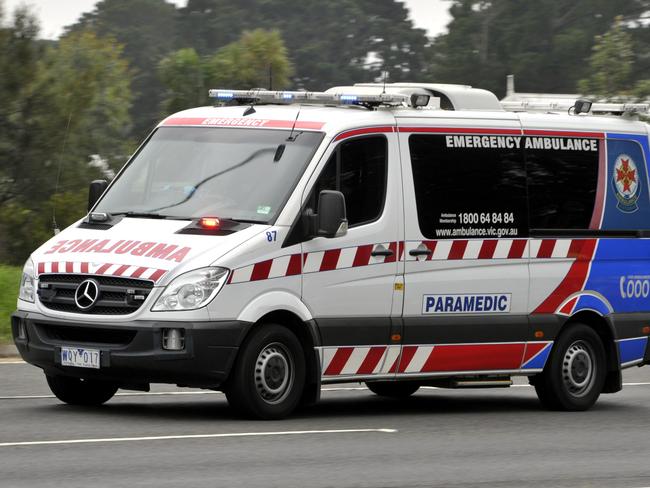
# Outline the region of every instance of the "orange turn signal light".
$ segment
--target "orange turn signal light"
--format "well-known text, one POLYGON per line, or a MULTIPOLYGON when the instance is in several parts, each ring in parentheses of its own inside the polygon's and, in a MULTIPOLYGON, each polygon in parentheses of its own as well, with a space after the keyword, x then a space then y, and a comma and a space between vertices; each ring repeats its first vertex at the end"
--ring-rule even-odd
POLYGON ((642 333, 645 334, 650 334, 650 326, 644 326, 642 329, 642 333))
POLYGON ((534 332, 534 337, 539 339, 544 337, 544 332, 539 330, 534 332))
POLYGON ((401 335, 399 334, 394 334, 391 336, 391 340, 395 342, 397 342, 401 340, 401 335))

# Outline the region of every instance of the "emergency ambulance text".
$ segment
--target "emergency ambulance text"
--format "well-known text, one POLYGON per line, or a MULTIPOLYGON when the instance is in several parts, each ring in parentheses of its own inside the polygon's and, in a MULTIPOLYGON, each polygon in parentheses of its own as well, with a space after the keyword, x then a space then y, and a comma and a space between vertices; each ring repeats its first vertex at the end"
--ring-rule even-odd
POLYGON ((448 135, 446 138, 446 147, 451 148, 471 148, 496 149, 500 148, 517 149, 523 148, 528 149, 557 150, 588 151, 598 151, 598 141, 594 139, 576 138, 527 137, 517 136, 494 136, 448 135))

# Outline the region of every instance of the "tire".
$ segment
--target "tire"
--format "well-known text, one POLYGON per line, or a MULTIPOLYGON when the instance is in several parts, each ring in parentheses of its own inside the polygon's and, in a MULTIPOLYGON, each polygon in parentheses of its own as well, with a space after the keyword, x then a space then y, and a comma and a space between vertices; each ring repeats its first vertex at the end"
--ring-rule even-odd
POLYGON ((405 398, 410 396, 416 392, 419 389, 420 385, 416 383, 404 381, 379 381, 375 382, 365 382, 368 389, 379 396, 394 398, 405 398))
POLYGON ((47 382, 49 387, 56 397, 63 402, 71 405, 94 406, 99 406, 111 399, 117 391, 119 387, 112 383, 94 380, 84 380, 77 378, 62 376, 52 376, 46 375, 47 382))
POLYGON ((267 324, 254 331, 242 347, 236 361, 225 391, 229 404, 237 413, 247 417, 271 420, 286 418, 300 402, 305 385, 305 357, 301 344, 293 333, 285 327, 275 324, 267 324))
POLYGON ((591 328, 583 324, 577 323, 570 326, 561 333, 554 346, 547 364, 543 371, 533 382, 538 396, 543 406, 551 410, 578 411, 585 411, 594 405, 603 389, 606 376, 606 356, 604 347, 598 334, 591 328))

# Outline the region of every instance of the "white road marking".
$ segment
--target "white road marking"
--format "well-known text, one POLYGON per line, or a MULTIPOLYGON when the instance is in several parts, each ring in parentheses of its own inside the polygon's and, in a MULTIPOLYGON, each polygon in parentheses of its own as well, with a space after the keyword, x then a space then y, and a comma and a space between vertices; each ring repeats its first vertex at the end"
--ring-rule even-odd
MULTIPOLYGON (((128 392, 116 393, 115 397, 161 396, 177 396, 200 395, 223 395, 222 391, 163 391, 161 392, 128 392)), ((16 395, 12 396, 0 396, 0 400, 17 400, 40 399, 51 399, 56 397, 53 395, 16 395)), ((363 391, 369 389, 364 386, 358 387, 341 387, 323 388, 321 392, 356 391, 363 391)), ((623 386, 650 386, 650 382, 632 382, 630 383, 623 383, 623 386)), ((430 386, 422 386, 421 389, 428 390, 451 390, 448 388, 436 387, 430 386)), ((527 384, 514 384, 509 387, 514 388, 522 387, 525 388, 531 388, 534 386, 527 384)), ((469 390, 473 388, 459 388, 459 390, 469 390)))
MULTIPOLYGON (((115 397, 157 396, 173 396, 196 395, 223 395, 223 392, 219 391, 163 391, 159 392, 124 392, 116 393, 115 397)), ((45 395, 26 395, 0 396, 0 400, 14 400, 37 399, 51 399, 56 397, 50 393, 45 395)), ((336 387, 332 388, 325 388, 321 391, 348 391, 367 390, 367 387, 336 387)))
POLYGON ((0 447, 34 446, 47 445, 76 444, 111 443, 120 442, 149 441, 167 440, 200 439, 246 437, 280 436, 303 435, 332 434, 363 433, 397 433, 398 429, 380 428, 374 429, 344 429, 322 430, 287 431, 265 432, 253 432, 206 434, 177 435, 134 437, 108 438, 74 439, 14 442, 0 443, 0 447))
POLYGON ((1 359, 0 357, 0 365, 7 364, 26 364, 25 362, 21 360, 11 359, 1 359))

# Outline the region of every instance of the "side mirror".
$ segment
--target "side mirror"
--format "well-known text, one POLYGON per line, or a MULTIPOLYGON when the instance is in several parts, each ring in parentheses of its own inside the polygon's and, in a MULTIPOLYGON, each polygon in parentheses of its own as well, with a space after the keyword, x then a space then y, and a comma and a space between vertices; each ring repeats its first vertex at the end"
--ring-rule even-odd
POLYGON ((88 200, 88 211, 90 211, 97 202, 108 186, 108 182, 105 180, 95 180, 90 183, 89 189, 88 200))
POLYGON ((344 236, 347 232, 347 223, 345 197, 340 191, 322 190, 319 195, 318 213, 316 216, 316 236, 330 238, 344 236))

